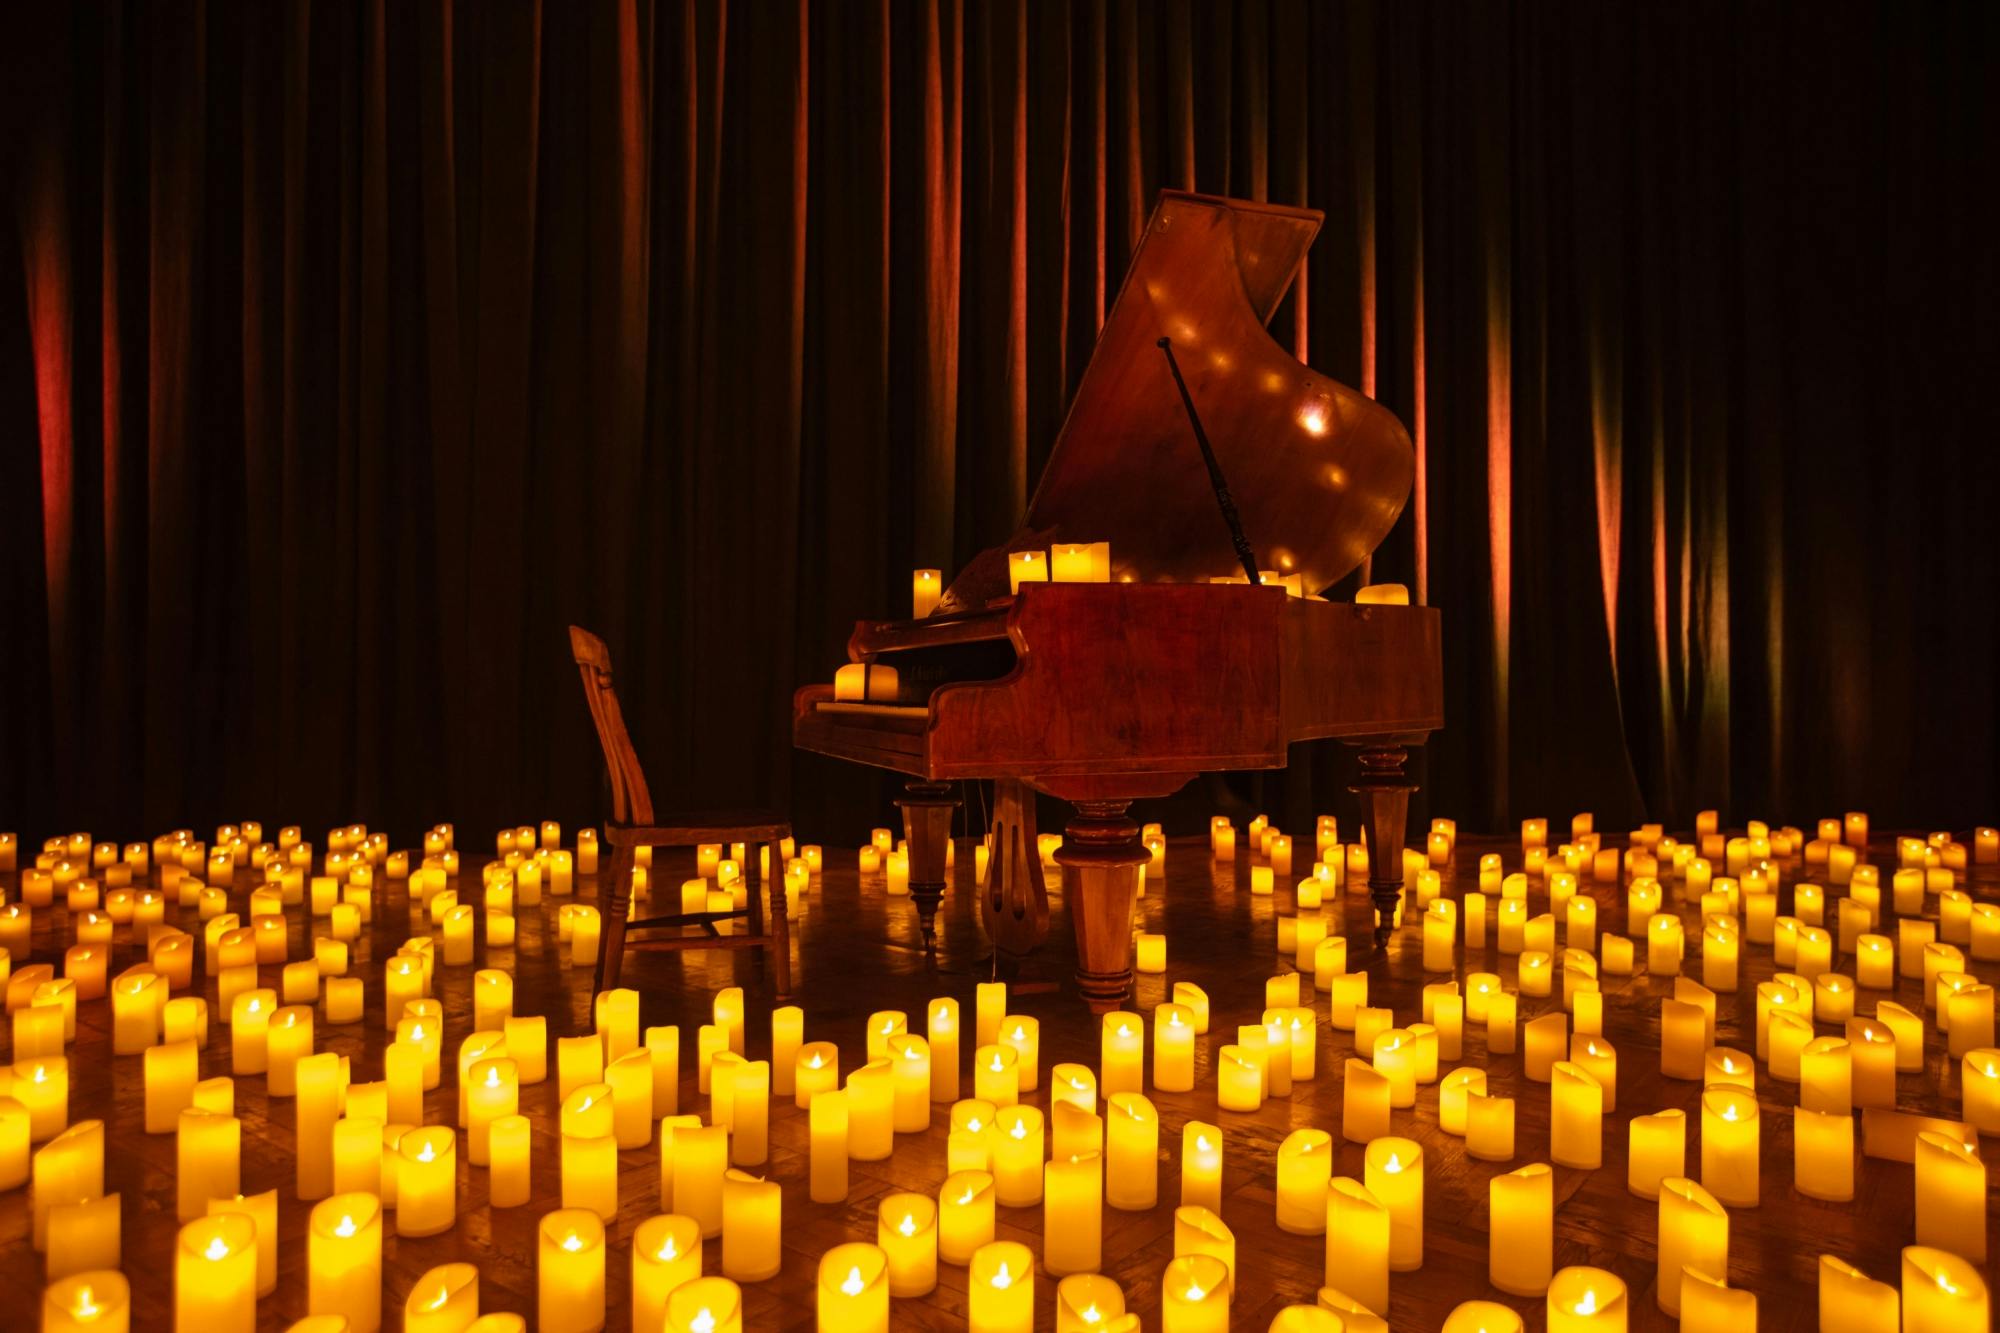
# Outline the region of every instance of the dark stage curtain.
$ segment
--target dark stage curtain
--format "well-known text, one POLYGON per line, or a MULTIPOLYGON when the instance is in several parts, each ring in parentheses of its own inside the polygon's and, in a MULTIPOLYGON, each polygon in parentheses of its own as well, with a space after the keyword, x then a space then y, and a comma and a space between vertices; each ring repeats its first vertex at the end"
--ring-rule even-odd
MULTIPOLYGON (((789 752, 789 691, 832 672, 853 619, 906 608, 912 566, 955 567, 1014 527, 1156 190, 1169 186, 1312 204, 1328 222, 1273 332, 1312 364, 1382 399, 1409 424, 1421 457, 1417 493, 1369 571, 1444 609, 1449 722, 1423 772, 1434 808, 1476 826, 1591 807, 1613 828, 1648 815, 1685 825, 1699 806, 1800 821, 1856 804, 1884 825, 1963 826, 2000 808, 1995 449, 1995 9, 1991 5, 1400 3, 867 0, 775 3, 182 1, 10 6, 0 289, 0 826, 125 835, 241 817, 418 825, 601 817, 599 764, 562 631, 577 620, 608 638, 659 800, 787 802, 807 834, 843 838, 889 814, 883 780, 789 752)), ((1311 750, 1243 795, 1292 820, 1346 803, 1341 755, 1311 750)))

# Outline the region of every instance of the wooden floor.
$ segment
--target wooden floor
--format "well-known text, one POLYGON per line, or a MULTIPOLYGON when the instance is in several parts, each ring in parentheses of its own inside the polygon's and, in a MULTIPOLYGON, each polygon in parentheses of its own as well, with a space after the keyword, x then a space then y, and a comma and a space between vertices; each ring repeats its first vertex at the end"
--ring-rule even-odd
MULTIPOLYGON (((1264 979, 1278 970, 1275 918, 1291 898, 1250 895, 1247 860, 1217 867, 1201 842, 1177 839, 1140 909, 1150 928, 1169 935, 1169 972, 1139 979, 1132 1007, 1147 1012, 1181 979, 1209 992, 1215 1017, 1199 1048, 1196 1092, 1150 1093, 1162 1116, 1161 1205, 1149 1213, 1104 1212, 1104 1266, 1151 1329, 1158 1327, 1160 1273, 1170 1256, 1181 1125, 1195 1117, 1223 1125, 1228 1136, 1223 1216, 1238 1238, 1239 1286, 1233 1326, 1260 1333, 1282 1305, 1311 1301, 1322 1280, 1323 1240, 1279 1232, 1273 1220, 1274 1149, 1291 1129, 1317 1125, 1340 1138, 1342 1065, 1352 1042, 1323 1025, 1318 1077, 1252 1115, 1218 1113, 1209 1063, 1213 1050, 1261 1012, 1264 979)), ((851 851, 831 849, 794 930, 794 971, 808 1039, 839 1042, 844 1070, 859 1062, 866 1014, 900 1007, 920 1026, 928 997, 955 994, 969 1024, 985 949, 967 889, 946 896, 936 964, 922 954, 908 898, 886 898, 877 876, 858 884, 851 851)), ((1913 1226, 1912 1168, 1863 1158, 1853 1204, 1816 1203, 1791 1189, 1790 1111, 1797 1091, 1759 1073, 1764 1122, 1762 1207, 1731 1210, 1730 1284, 1758 1293, 1764 1330, 1816 1328, 1815 1262, 1827 1250, 1894 1285, 1913 1226)), ((1667 1327, 1653 1306, 1655 1205, 1625 1191, 1626 1121, 1663 1107, 1697 1108, 1698 1085, 1658 1077, 1658 1003, 1670 981, 1606 976, 1606 1035, 1619 1051, 1617 1111, 1607 1117, 1601 1170, 1556 1169, 1556 1263, 1609 1267, 1629 1283, 1633 1328, 1667 1327)), ((1548 1156, 1548 1090, 1522 1077, 1519 1056, 1486 1057, 1482 1031, 1468 1030, 1463 1063, 1488 1066, 1493 1091, 1517 1096, 1517 1159, 1510 1165, 1475 1161, 1437 1127, 1437 1086, 1420 1087, 1415 1110, 1395 1112, 1393 1130, 1425 1146, 1426 1263, 1394 1278, 1390 1322, 1396 1330, 1436 1330, 1456 1303, 1478 1297, 1519 1307, 1541 1328, 1540 1303, 1506 1296, 1487 1286, 1487 1185, 1493 1175, 1548 1156)), ((111 1056, 107 1004, 85 1004, 72 1054, 72 1118, 107 1121, 106 1189, 123 1193, 125 1271, 132 1278, 135 1329, 170 1327, 175 1137, 143 1135, 141 1059, 111 1056)), ((845 1206, 813 1205, 806 1195, 806 1118, 783 1100, 772 1108, 770 1174, 784 1185, 784 1271, 746 1291, 747 1329, 811 1328, 818 1255, 841 1240, 873 1239, 877 1199, 896 1189, 935 1193, 945 1174, 945 1110, 925 1135, 900 1136, 888 1162, 854 1163, 845 1206)), ((401 1328, 401 1303, 418 1274, 460 1259, 480 1266, 483 1309, 534 1313, 537 1218, 557 1205, 556 1084, 522 1089, 522 1110, 535 1122, 534 1200, 521 1209, 489 1209, 484 1170, 463 1165, 458 1226, 433 1239, 385 1238, 385 1329, 401 1328)), ((750 1051, 768 1053, 769 970, 755 952, 631 956, 625 981, 643 992, 643 1023, 683 1025, 683 1109, 705 1109, 693 1086, 692 1041, 716 988, 735 983, 750 991, 750 1051)), ((306 1313, 304 1226, 309 1206, 293 1199, 292 1103, 266 1097, 261 1076, 237 1079, 245 1193, 278 1187, 282 1199, 279 1289, 260 1304, 260 1328, 281 1329, 306 1313)), ((553 900, 522 915, 516 946, 481 954, 474 966, 505 967, 516 976, 516 1013, 547 1013, 553 1038, 589 1030, 589 974, 557 966, 553 900)), ((351 1056, 357 1081, 381 1077, 380 964, 402 939, 425 928, 391 884, 353 964, 369 980, 364 1023, 320 1029, 319 1048, 351 1056)), ((1340 895, 1328 905, 1371 977, 1371 1000, 1414 1022, 1424 983, 1418 925, 1405 927, 1383 955, 1371 953, 1361 898, 1340 895)), ((1012 1008, 1041 1018, 1042 1090, 1024 1099, 1045 1107, 1049 1067, 1062 1060, 1098 1065, 1098 1027, 1069 989, 1015 998, 1012 1008)), ((628 1248, 635 1225, 658 1210, 655 1152, 622 1154, 620 1215, 610 1237, 611 1328, 625 1328, 628 1248)), ((18 1299, 0 1327, 32 1327, 25 1297, 42 1289, 41 1258, 31 1250, 28 1191, 0 1194, 0 1278, 18 1299)), ((941 1264, 939 1289, 925 1300, 895 1302, 897 1328, 964 1329, 964 1269, 941 1264)), ((1955 1115, 1959 1080, 1933 1031, 1924 1072, 1900 1078, 1904 1109, 1955 1115)), ((1751 1049, 1754 984, 1775 970, 1768 949, 1751 948, 1737 993, 1722 997, 1718 1042, 1751 1049)), ((471 1028, 470 968, 438 967, 450 1053, 471 1028)), ((1040 973, 1066 982, 1074 957, 1060 898, 1040 973)), ((1479 852, 1500 849, 1517 869, 1517 846, 1466 838, 1454 862, 1455 890, 1471 890, 1479 852)), ((1040 1250, 1041 1209, 1001 1210, 1000 1235, 1040 1250)), ((67 940, 61 911, 38 912, 36 961, 52 961, 67 940)), ((452 1123, 455 1099, 449 1054, 443 1084, 426 1099, 431 1123, 452 1123)), ((218 1023, 203 1059, 204 1076, 228 1072, 228 1029, 218 1023)), ((1623 895, 1598 887, 1602 929, 1623 929, 1623 895)), ((1514 970, 1491 950, 1461 960, 1461 972, 1514 970)), ((1363 1175, 1362 1148, 1341 1143, 1335 1174, 1363 1175)), ((1053 1328, 1053 1280, 1038 1282, 1039 1328, 1053 1328)), ((1971 887, 1982 900, 2000 899, 2000 879, 1983 866, 1971 887)), ((121 929, 113 974, 139 956, 121 929)), ((293 958, 310 956, 305 923, 294 920, 293 958)), ((1902 980, 1893 998, 1918 1008, 1917 983, 1902 980)), ((1521 1022, 1560 1004, 1522 999, 1521 1022)), ((664 855, 655 882, 673 885, 682 876, 664 855)), ((1878 840, 1873 859, 1891 866, 1894 846, 1878 840)), ((1689 1131, 1690 1167, 1698 1161, 1698 1134, 1689 1131)), ((1862 992, 1862 1013, 1887 995, 1862 992)), ((1695 909, 1677 905, 1694 935, 1695 909)))

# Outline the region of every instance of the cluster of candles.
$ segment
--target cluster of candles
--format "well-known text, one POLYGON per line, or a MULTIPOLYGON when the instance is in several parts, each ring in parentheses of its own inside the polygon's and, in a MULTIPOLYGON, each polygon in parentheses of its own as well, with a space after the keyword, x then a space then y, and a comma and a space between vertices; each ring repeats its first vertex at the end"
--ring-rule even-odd
MULTIPOLYGON (((2000 911, 1956 887, 1967 865, 2000 862, 2000 833, 1899 840, 1889 887, 1898 935, 1881 935, 1882 875, 1868 860, 1865 816, 1725 838, 1708 812, 1687 844, 1649 825, 1621 852, 1604 848, 1587 815, 1552 849, 1545 820, 1523 823, 1521 871, 1483 857, 1476 892, 1446 897, 1439 872, 1455 855, 1456 827, 1436 820, 1424 850, 1404 852, 1429 972, 1418 1018, 1375 1006, 1320 909, 1326 890, 1365 892, 1367 852, 1324 816, 1277 945, 1295 966, 1266 982, 1262 1014, 1214 1049, 1217 1122, 1320 1076, 1321 1027, 1350 1034, 1339 1137, 1365 1146, 1363 1178, 1333 1177, 1334 1131, 1300 1128, 1276 1148, 1275 1225, 1327 1240, 1318 1304, 1284 1309, 1272 1329, 1384 1329, 1391 1277, 1424 1264, 1424 1148, 1390 1129, 1420 1084, 1438 1083, 1438 1126, 1480 1160, 1515 1160, 1514 1099, 1487 1094, 1487 1068, 1457 1062, 1467 1025, 1484 1026, 1488 1056, 1518 1056, 1525 1079, 1549 1085, 1549 1154, 1491 1179, 1489 1280, 1501 1293, 1545 1298, 1550 1329, 1595 1333, 1627 1326, 1626 1283, 1598 1268, 1553 1269, 1554 1165, 1595 1170, 1617 1094, 1618 1051, 1605 1039, 1599 977, 1641 970, 1673 981, 1659 1013, 1661 1074, 1702 1083, 1698 1169, 1689 1171, 1686 1115, 1674 1108, 1629 1115, 1629 1191, 1657 1203, 1658 1305, 1693 1330, 1753 1326, 1755 1296, 1728 1286, 1729 1210, 1758 1204, 1764 1133, 1758 1078, 1796 1084, 1793 1181, 1802 1194, 1852 1199, 1856 1109, 1866 1118, 1865 1153, 1911 1163, 1918 1208, 1898 1290, 1827 1254, 1819 1267, 1821 1301, 1854 1329, 1934 1333, 1986 1325, 1986 1175, 1978 1138, 2000 1134, 2000 1050, 1994 1049, 1993 991, 1969 967, 2000 956, 2000 911), (1896 1072, 1919 1070, 1932 1023, 1962 1075, 1960 1121, 1896 1111, 1896 1072), (1715 1045, 1717 996, 1736 990, 1738 962, 1748 946, 1769 946, 1783 972, 1756 988, 1754 1053, 1715 1045), (1666 902, 1668 884, 1701 908, 1702 981, 1681 975, 1687 941, 1666 902), (1584 879, 1623 887, 1626 935, 1604 931, 1584 879), (1922 986, 1912 1008, 1879 998, 1872 1018, 1855 1017, 1857 991, 1892 989, 1900 977, 1922 986), (1793 915, 1778 916, 1780 860, 1794 856, 1828 882, 1792 884, 1793 915), (1461 953, 1491 946, 1516 972, 1456 975, 1461 953), (1522 999, 1547 999, 1547 1011, 1520 1024, 1522 999), (1528 915, 1537 878, 1550 910, 1528 915)), ((145 1132, 176 1135, 175 1324, 244 1330, 278 1280, 278 1189, 244 1193, 234 1080, 253 1076, 296 1105, 294 1197, 312 1204, 307 1229, 308 1328, 378 1329, 383 1319, 383 1235, 433 1236, 458 1225, 457 1155, 488 1173, 490 1207, 526 1204, 532 1136, 519 1091, 550 1077, 547 1019, 513 1013, 513 976, 498 968, 471 974, 473 1026, 448 1063, 435 971, 469 965, 475 915, 491 949, 512 942, 515 910, 554 908, 567 965, 595 961, 596 910, 564 900, 599 864, 592 830, 564 850, 556 824, 502 831, 475 902, 461 903, 452 828, 433 827, 416 858, 359 825, 331 831, 322 862, 292 827, 269 843, 251 822, 219 829, 212 850, 184 831, 122 849, 81 835, 49 840, 1 911, 0 971, 13 1028, 14 1062, 0 1080, 0 1189, 31 1187, 34 1247, 46 1256, 45 1329, 127 1328, 119 1196, 104 1194, 105 1124, 69 1121, 68 1057, 78 1004, 110 999, 115 1054, 143 1061, 145 1132), (317 1028, 361 1020, 361 978, 348 976, 348 945, 396 882, 432 931, 405 941, 380 970, 387 1045, 379 1082, 354 1082, 347 1058, 314 1049, 317 1028), (54 908, 70 918, 62 974, 31 959, 33 913, 54 908), (229 1033, 229 1075, 200 1079, 212 995, 229 1033), (455 1070, 456 1124, 425 1125, 424 1093, 439 1086, 455 1070), (128 926, 149 961, 108 976, 113 931, 128 926), (311 919, 313 958, 289 959, 288 912, 311 919), (257 871, 245 925, 228 907, 238 869, 257 871), (167 921, 192 911, 200 939, 167 921)), ((771 1011, 768 1059, 749 1060, 745 993, 719 990, 694 1038, 694 1070, 707 1117, 680 1111, 681 1029, 641 1026, 636 991, 597 994, 592 1032, 555 1040, 562 1206, 540 1220, 537 1328, 582 1331, 606 1322, 606 1225, 620 1207, 619 1153, 657 1143, 659 1212, 632 1234, 632 1324, 715 1333, 743 1327, 742 1287, 780 1271, 783 1198, 767 1167, 772 1101, 787 1098, 808 1118, 810 1199, 845 1202, 850 1161, 882 1161, 947 1107, 947 1172, 936 1191, 881 1198, 874 1235, 822 1255, 816 1296, 822 1329, 886 1330, 891 1299, 928 1295, 942 1264, 965 1266, 968 1328, 984 1333, 1032 1329, 1037 1273, 1056 1280, 1058 1329, 1136 1329, 1119 1285, 1101 1274, 1104 1211, 1160 1207, 1161 1117, 1145 1091, 1193 1092, 1196 1042, 1212 1025, 1208 995, 1183 980, 1151 1014, 1105 1014, 1096 1065, 1057 1063, 1043 1074, 1038 1020, 1009 1010, 1004 984, 978 985, 969 1042, 953 996, 928 1001, 921 1036, 899 1010, 870 1015, 862 1059, 845 1073, 835 1044, 807 1041, 799 1007, 771 1011), (1041 1209, 1042 1253, 996 1235, 1001 1207, 1041 1209), (703 1241, 719 1239, 720 1274, 704 1273, 703 1241)), ((1226 1133, 1199 1119, 1181 1128, 1173 1256, 1160 1277, 1162 1324, 1170 1333, 1229 1328, 1237 1243, 1221 1217, 1226 1133)), ((519 1315, 480 1314, 478 1269, 453 1263, 425 1273, 406 1296, 404 1327, 423 1331, 524 1329, 519 1315)), ((745 847, 701 846, 683 908, 741 906, 745 847)), ((1260 817, 1247 828, 1253 894, 1292 877, 1293 842, 1260 817)), ((1446 1330, 1522 1328, 1510 1306, 1473 1300, 1451 1314, 1446 1330)), ((820 848, 779 848, 791 907, 811 885, 820 848)), ((1139 935, 1141 970, 1165 970, 1163 938, 1139 935)), ((1236 857, 1236 829, 1216 820, 1212 856, 1236 857)), ((893 837, 879 829, 867 849, 893 874, 893 837)), ((0 834, 0 870, 16 870, 17 840, 0 834)))

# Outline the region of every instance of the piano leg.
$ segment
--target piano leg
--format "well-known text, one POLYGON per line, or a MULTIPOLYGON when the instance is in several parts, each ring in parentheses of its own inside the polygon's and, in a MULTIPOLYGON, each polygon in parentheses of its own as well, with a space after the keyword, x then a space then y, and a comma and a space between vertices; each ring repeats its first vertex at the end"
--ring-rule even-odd
POLYGON ((1408 751, 1401 745, 1369 744, 1360 749, 1361 782, 1350 789, 1362 797, 1369 838, 1369 890, 1377 921, 1375 939, 1378 947, 1385 946, 1392 929, 1395 911, 1403 889, 1403 857, 1409 796, 1416 786, 1407 780, 1404 769, 1408 751))
POLYGON ((926 953, 934 950, 936 914, 947 882, 946 862, 953 813, 960 803, 947 783, 906 782, 906 795, 896 801, 903 814, 908 853, 909 890, 917 911, 926 953))
POLYGON ((980 898, 986 933, 996 952, 996 967, 1009 981, 1013 980, 1022 961, 1039 946, 1048 933, 1049 907, 1037 837, 1034 793, 1025 783, 1014 779, 996 780, 988 883, 980 898))
POLYGON ((1101 1014, 1121 1008, 1132 984, 1132 920, 1141 867, 1149 858, 1136 824, 1126 817, 1129 800, 1075 801, 1076 815, 1066 828, 1064 842, 1055 854, 1077 940, 1079 989, 1093 1013, 1101 1014))

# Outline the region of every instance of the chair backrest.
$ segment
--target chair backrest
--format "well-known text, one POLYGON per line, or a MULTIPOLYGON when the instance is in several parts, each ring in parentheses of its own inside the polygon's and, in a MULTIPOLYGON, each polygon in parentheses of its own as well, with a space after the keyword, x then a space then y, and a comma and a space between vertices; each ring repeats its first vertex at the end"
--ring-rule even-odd
POLYGON ((586 701, 603 751, 611 786, 614 822, 641 825, 652 823, 654 814, 648 786, 628 732, 616 693, 610 656, 604 641, 588 631, 573 625, 569 627, 573 656, 580 672, 586 701))

